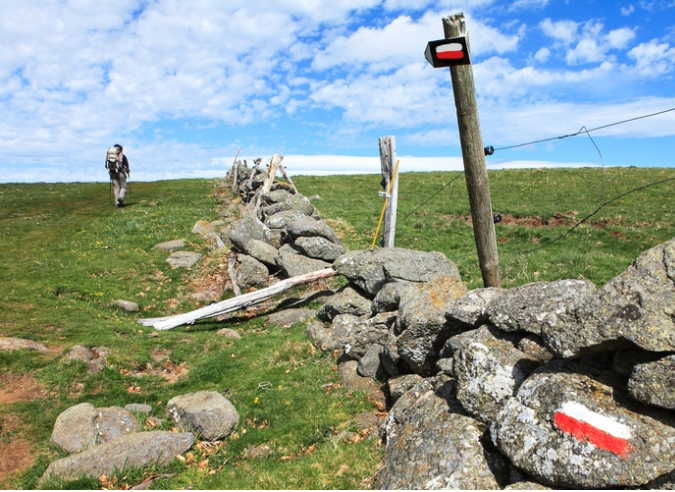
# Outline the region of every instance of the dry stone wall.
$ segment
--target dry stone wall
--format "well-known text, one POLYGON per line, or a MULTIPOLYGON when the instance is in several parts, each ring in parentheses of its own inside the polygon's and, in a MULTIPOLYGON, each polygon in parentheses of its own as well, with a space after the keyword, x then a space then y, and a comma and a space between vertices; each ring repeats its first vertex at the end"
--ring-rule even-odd
MULTIPOLYGON (((466 289, 455 265, 442 254, 392 248, 347 252, 307 199, 276 184, 271 192, 261 196, 259 210, 231 226, 228 236, 241 255, 248 255, 271 272, 292 276, 332 265, 350 284, 326 302, 306 333, 322 351, 341 350, 340 374, 346 381, 379 379, 387 393, 389 412, 381 430, 386 456, 376 484, 382 489, 450 488, 455 489, 590 488, 672 488, 675 480, 675 239, 644 252, 626 271, 600 288, 587 281, 567 280, 534 283, 511 289, 466 289)), ((265 177, 261 170, 238 168, 238 194, 246 201, 253 200, 265 177)))
POLYGON ((341 302, 329 301, 322 311, 332 315, 310 325, 306 333, 324 350, 343 349, 342 361, 358 361, 357 371, 363 376, 378 375, 388 390, 390 411, 381 431, 386 456, 377 482, 381 489, 454 488, 610 488, 673 488, 675 472, 675 314, 675 239, 644 252, 626 271, 600 288, 587 281, 565 280, 527 284, 517 288, 465 290, 454 264, 439 254, 402 250, 397 248, 349 252, 336 259, 333 266, 370 305, 370 314, 344 313, 341 302))

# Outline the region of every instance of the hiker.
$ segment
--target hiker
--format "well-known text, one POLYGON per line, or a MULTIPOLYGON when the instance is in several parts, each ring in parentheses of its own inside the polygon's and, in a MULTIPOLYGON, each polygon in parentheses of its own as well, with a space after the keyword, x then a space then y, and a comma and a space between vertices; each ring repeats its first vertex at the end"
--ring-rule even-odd
POLYGON ((115 207, 122 207, 124 203, 124 199, 127 191, 127 180, 130 175, 129 161, 123 152, 123 148, 120 144, 116 144, 108 150, 105 166, 108 170, 110 175, 110 179, 114 189, 115 207))

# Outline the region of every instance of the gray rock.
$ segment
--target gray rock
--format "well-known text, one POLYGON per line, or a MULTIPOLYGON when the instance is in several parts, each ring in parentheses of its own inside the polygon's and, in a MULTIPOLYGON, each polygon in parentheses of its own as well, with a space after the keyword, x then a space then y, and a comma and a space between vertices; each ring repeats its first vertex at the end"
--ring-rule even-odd
POLYGON ((570 309, 585 302, 595 292, 596 288, 591 282, 578 280, 561 280, 552 282, 540 282, 532 283, 508 290, 490 301, 485 309, 485 315, 489 321, 503 331, 509 331, 526 332, 541 335, 543 322, 548 319, 551 323, 551 318, 565 313, 570 309))
POLYGON ((88 347, 81 345, 74 345, 70 350, 66 356, 66 359, 70 360, 79 361, 87 363, 96 357, 96 353, 88 347))
POLYGON ((443 358, 439 359, 436 363, 436 368, 438 373, 444 373, 451 376, 454 375, 454 362, 453 358, 443 358))
POLYGON ((239 254, 237 257, 239 264, 237 271, 237 282, 239 287, 244 290, 254 287, 261 287, 267 284, 269 276, 269 270, 264 264, 251 256, 243 254, 239 254))
POLYGON ((331 266, 331 264, 317 259, 308 258, 300 254, 288 245, 284 245, 279 250, 278 266, 287 277, 292 277, 320 270, 331 266))
POLYGON ((295 241, 302 237, 317 237, 324 238, 333 243, 337 244, 341 243, 334 230, 323 221, 312 218, 313 217, 303 216, 297 220, 288 224, 286 230, 290 237, 295 241))
POLYGON ((137 303, 130 301, 118 299, 110 303, 111 307, 117 308, 127 312, 136 312, 140 309, 137 303))
POLYGON ((259 261, 268 267, 276 267, 279 259, 279 251, 271 245, 263 241, 255 239, 251 239, 246 244, 246 248, 245 253, 259 261))
POLYGON ((540 368, 523 383, 515 396, 506 403, 492 424, 491 432, 494 443, 515 465, 542 483, 555 487, 586 488, 634 487, 645 484, 675 469, 675 421, 671 414, 641 405, 630 399, 623 388, 625 382, 611 373, 595 371, 574 362, 553 360, 540 368))
POLYGON ((273 230, 276 229, 286 229, 289 224, 298 220, 306 216, 306 214, 304 214, 300 211, 296 210, 286 210, 273 214, 275 215, 268 216, 264 222, 266 226, 273 230))
POLYGON ((399 308, 399 316, 396 323, 396 333, 402 333, 397 340, 399 355, 415 373, 422 375, 429 375, 434 373, 435 362, 439 357, 439 353, 445 341, 457 332, 457 326, 448 326, 445 315, 449 305, 466 293, 466 287, 455 276, 442 276, 429 283, 419 284, 415 286, 418 293, 407 302, 401 304, 399 308))
POLYGON ((231 433, 239 425, 239 414, 231 402, 220 393, 213 391, 201 391, 196 393, 191 393, 175 397, 168 402, 166 411, 169 419, 186 429, 190 429, 200 433, 202 438, 207 441, 214 441, 222 439, 231 433))
POLYGON ((484 326, 474 331, 472 337, 462 337, 462 342, 454 354, 453 372, 457 380, 457 399, 469 414, 488 424, 494 419, 506 400, 512 397, 523 382, 541 363, 514 347, 509 341, 500 339, 498 330, 484 326))
POLYGON ((266 222, 271 217, 280 213, 287 212, 292 212, 307 216, 311 216, 314 212, 314 208, 310 201, 305 196, 293 194, 282 200, 265 207, 262 207, 260 211, 262 216, 266 218, 266 222))
POLYGON ((507 486, 502 490, 553 490, 550 488, 542 485, 535 482, 527 481, 523 481, 521 482, 517 482, 507 486))
POLYGON ((386 375, 386 371, 383 366, 380 357, 385 348, 378 344, 371 344, 368 348, 363 356, 358 361, 357 371, 361 376, 379 379, 385 379, 386 375))
POLYGON ((547 348, 542 338, 536 335, 529 335, 524 337, 518 342, 517 347, 519 350, 542 363, 544 363, 554 358, 554 354, 547 348))
POLYGON ((173 240, 160 243, 153 246, 153 249, 159 249, 167 251, 174 251, 179 250, 185 247, 185 242, 181 239, 176 239, 178 240, 173 240))
POLYGON ((270 314, 267 319, 271 325, 276 325, 282 327, 288 326, 305 321, 312 318, 317 314, 316 310, 310 309, 294 308, 296 309, 288 309, 270 314))
POLYGON ((88 403, 83 403, 67 409, 57 417, 51 437, 51 442, 59 446, 64 450, 71 453, 77 453, 97 445, 117 439, 125 435, 139 431, 140 427, 134 416, 128 411, 119 407, 112 407, 96 408, 88 403))
POLYGON ((70 453, 78 453, 86 449, 92 448, 97 444, 96 421, 98 413, 94 405, 87 403, 82 403, 66 409, 57 418, 52 432, 50 441, 70 453))
POLYGON ((261 241, 265 241, 269 233, 269 230, 259 219, 252 215, 247 215, 240 220, 231 224, 227 234, 228 238, 237 249, 242 252, 247 252, 247 242, 254 239, 261 241))
POLYGON ((215 232, 215 228, 213 224, 203 220, 200 220, 196 222, 191 231, 192 233, 201 235, 203 237, 212 236, 215 232))
POLYGON ((366 320, 363 320, 350 315, 338 315, 334 320, 330 336, 334 344, 339 343, 339 347, 344 349, 344 356, 354 360, 359 360, 364 356, 371 346, 377 344, 383 346, 387 344, 390 338, 391 327, 394 322, 394 318, 388 313, 382 313, 366 320))
POLYGON ((384 284, 375 297, 372 304, 372 310, 373 314, 384 312, 388 312, 397 311, 402 302, 407 302, 416 295, 418 291, 415 287, 415 283, 403 281, 398 281, 384 284))
POLYGON ((454 301, 449 307, 446 313, 446 317, 449 323, 467 327, 466 329, 478 327, 486 322, 484 311, 489 303, 509 291, 499 288, 484 288, 470 291, 454 301))
POLYGON ((227 328, 224 328, 216 332, 216 334, 225 338, 235 339, 238 340, 242 338, 240 334, 235 330, 227 328))
POLYGON ((34 350, 40 352, 46 352, 47 350, 46 346, 41 343, 29 340, 17 338, 7 337, 0 337, 0 351, 5 351, 10 352, 16 350, 34 350))
POLYGON ((279 189, 277 190, 268 192, 262 195, 262 200, 264 204, 269 205, 287 201, 293 200, 293 194, 289 190, 283 189, 279 189))
POLYGON ((183 453, 191 448, 194 442, 194 436, 190 433, 181 433, 155 431, 151 432, 141 432, 124 436, 116 440, 74 455, 52 462, 43 475, 41 482, 50 478, 59 478, 63 480, 73 480, 82 476, 97 478, 101 475, 111 475, 117 470, 122 470, 126 467, 136 468, 155 463, 162 465, 168 464, 174 457, 183 453))
POLYGON ((294 243, 295 248, 305 255, 314 258, 320 259, 326 261, 331 262, 346 252, 346 248, 340 244, 335 243, 321 237, 300 237, 295 240, 294 243))
POLYGON ((310 339, 310 341, 322 351, 330 351, 327 341, 331 341, 330 339, 331 329, 325 326, 323 322, 316 320, 310 323, 309 323, 305 331, 305 336, 310 339))
POLYGON ((200 253, 183 251, 178 251, 173 253, 168 257, 166 261, 174 268, 189 268, 193 266, 198 262, 202 255, 200 253))
POLYGON ((128 411, 134 413, 148 415, 152 413, 152 406, 145 404, 141 404, 134 403, 130 404, 126 404, 124 408, 128 411))
POLYGON ((390 378, 387 382, 390 397, 393 403, 423 380, 423 378, 416 374, 409 374, 390 378))
POLYGON ((607 283, 589 302, 571 309, 556 319, 548 320, 542 334, 547 345, 557 354, 563 357, 575 357, 601 351, 612 351, 630 347, 632 343, 645 350, 656 352, 675 351, 675 263, 675 238, 668 242, 646 251, 624 272, 607 283))
POLYGON ((377 478, 377 489, 447 489, 460 490, 465 489, 500 490, 499 481, 491 468, 500 469, 500 457, 491 455, 481 444, 486 432, 485 425, 465 415, 454 397, 454 380, 444 376, 437 376, 423 381, 398 399, 390 411, 382 427, 383 438, 386 444, 382 466, 377 478))
POLYGON ((395 248, 382 248, 377 249, 349 252, 336 259, 333 266, 340 274, 346 277, 373 299, 385 283, 401 280, 416 282, 430 282, 441 276, 453 276, 461 280, 457 267, 442 254, 437 252, 424 252, 395 248))
POLYGON ((121 407, 113 406, 111 407, 96 408, 98 415, 96 421, 97 443, 109 442, 120 438, 125 435, 140 431, 140 426, 133 414, 129 411, 121 407))
POLYGON ((650 405, 675 410, 675 355, 670 355, 659 360, 652 362, 636 365, 633 370, 628 382, 628 390, 631 396, 637 400, 650 405))
POLYGON ((357 291, 350 286, 346 286, 339 291, 327 301, 319 310, 317 314, 320 319, 327 322, 331 322, 338 314, 350 314, 358 317, 370 314, 372 301, 365 298, 357 291))

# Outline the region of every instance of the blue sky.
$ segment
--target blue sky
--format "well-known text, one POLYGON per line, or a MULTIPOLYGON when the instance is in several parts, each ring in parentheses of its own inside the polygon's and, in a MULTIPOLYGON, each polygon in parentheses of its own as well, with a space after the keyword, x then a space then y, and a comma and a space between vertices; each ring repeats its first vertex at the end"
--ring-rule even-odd
MULTIPOLYGON (((223 176, 239 146, 245 160, 281 154, 291 174, 379 172, 377 137, 395 135, 402 171, 461 169, 461 155, 449 70, 432 68, 423 57, 427 41, 443 38, 442 17, 462 12, 466 15, 484 145, 500 148, 576 132, 675 108, 675 0, 576 1, 554 0, 433 0, 96 0, 3 0, 0 27, 0 182, 107 181, 103 163, 106 148, 117 142, 123 144, 132 166, 132 180, 150 180, 223 176)), ((487 160, 488 168, 598 165, 675 166, 675 110, 591 133, 593 142, 586 135, 494 152, 487 160)))

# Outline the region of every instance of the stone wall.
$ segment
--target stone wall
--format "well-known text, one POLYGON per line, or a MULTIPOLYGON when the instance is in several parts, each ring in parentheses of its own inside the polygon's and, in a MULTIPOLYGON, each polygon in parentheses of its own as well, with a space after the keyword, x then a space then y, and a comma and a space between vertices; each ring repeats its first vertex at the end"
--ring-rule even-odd
MULTIPOLYGON (((631 267, 599 289, 589 281, 573 280, 534 283, 511 289, 466 289, 454 264, 443 255, 393 248, 346 252, 333 230, 325 224, 308 199, 277 184, 271 192, 262 196, 262 208, 230 226, 228 237, 239 252, 239 282, 258 271, 260 280, 271 274, 294 276, 331 265, 350 282, 318 311, 318 320, 308 325, 307 334, 323 351, 341 351, 341 375, 348 366, 359 377, 382 382, 388 397, 389 413, 381 429, 386 455, 377 479, 379 489, 449 488, 453 489, 618 488, 672 488, 675 459, 675 238, 642 254, 631 267)), ((238 194, 246 201, 253 199, 265 176, 260 169, 248 170, 239 167, 238 194)))

